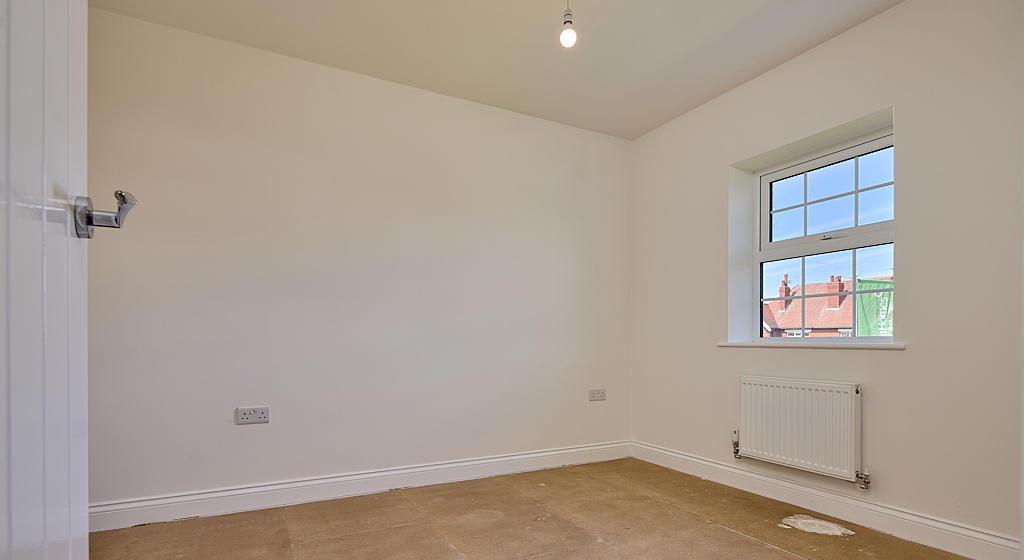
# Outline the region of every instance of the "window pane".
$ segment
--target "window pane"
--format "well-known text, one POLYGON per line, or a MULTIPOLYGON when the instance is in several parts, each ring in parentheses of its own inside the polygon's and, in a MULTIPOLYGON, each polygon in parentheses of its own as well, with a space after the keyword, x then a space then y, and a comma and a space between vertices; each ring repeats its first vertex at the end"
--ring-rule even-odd
MULTIPOLYGON (((887 292, 857 294, 857 336, 893 336, 893 291, 885 291, 887 292)), ((866 282, 882 282, 880 281, 862 281, 866 282)))
POLYGON ((811 201, 836 195, 854 190, 855 178, 855 169, 854 160, 850 159, 811 171, 807 175, 807 200, 811 201))
POLYGON ((857 279, 857 290, 891 288, 893 277, 893 244, 856 249, 857 279), (861 284, 869 280, 878 280, 890 282, 886 285, 873 285, 866 287, 861 284))
POLYGON ((804 203, 804 186, 803 175, 801 174, 782 180, 771 182, 771 209, 775 210, 804 203))
POLYGON ((809 295, 831 293, 845 291, 852 291, 852 264, 853 250, 840 251, 805 257, 805 293, 809 295))
POLYGON ((893 158, 894 148, 890 147, 859 157, 859 188, 865 188, 884 183, 894 181, 893 158))
POLYGON ((802 332, 802 298, 793 299, 775 300, 762 303, 762 327, 760 331, 762 337, 799 337, 802 332))
POLYGON ((801 282, 801 257, 777 261, 762 263, 762 298, 783 297, 798 295, 801 282))
POLYGON ((799 237, 803 236, 804 223, 804 209, 801 207, 773 214, 772 215, 772 221, 770 241, 777 241, 799 237))
POLYGON ((854 227, 854 194, 814 204, 807 206, 807 235, 854 227))
POLYGON ((809 297, 805 299, 805 336, 812 337, 840 337, 853 330, 853 295, 843 295, 841 296, 827 296, 809 297))
POLYGON ((858 220, 858 225, 863 225, 894 219, 893 200, 894 186, 888 186, 859 193, 858 220))

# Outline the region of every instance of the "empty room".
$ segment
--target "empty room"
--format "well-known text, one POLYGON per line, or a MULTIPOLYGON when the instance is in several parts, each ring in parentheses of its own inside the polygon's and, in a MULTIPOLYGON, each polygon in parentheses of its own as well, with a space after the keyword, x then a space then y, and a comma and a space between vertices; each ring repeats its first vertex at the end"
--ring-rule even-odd
POLYGON ((1021 559, 1024 200, 1024 0, 0 0, 4 133, 0 230, 0 505, 0 558, 13 560, 260 559, 304 560, 1021 559))

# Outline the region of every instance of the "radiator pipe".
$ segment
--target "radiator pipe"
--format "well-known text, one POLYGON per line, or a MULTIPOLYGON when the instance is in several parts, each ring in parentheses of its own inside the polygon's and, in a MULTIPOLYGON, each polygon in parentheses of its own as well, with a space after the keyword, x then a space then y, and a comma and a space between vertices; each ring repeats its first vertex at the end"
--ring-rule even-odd
POLYGON ((871 483, 871 476, 869 473, 857 471, 856 478, 860 480, 859 488, 865 490, 869 490, 871 483))

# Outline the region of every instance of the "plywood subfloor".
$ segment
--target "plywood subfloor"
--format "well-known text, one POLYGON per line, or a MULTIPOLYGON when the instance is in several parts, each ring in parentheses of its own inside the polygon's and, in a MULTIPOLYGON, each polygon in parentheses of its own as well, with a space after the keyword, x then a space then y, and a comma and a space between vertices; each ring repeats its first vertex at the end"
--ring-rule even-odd
POLYGON ((158 559, 294 559, 485 560, 508 559, 564 560, 755 559, 951 559, 959 557, 793 506, 633 459, 590 464, 228 515, 155 524, 90 534, 91 558, 98 560, 158 559), (841 537, 819 535, 778 527, 782 518, 799 512, 842 523, 857 534, 841 537))

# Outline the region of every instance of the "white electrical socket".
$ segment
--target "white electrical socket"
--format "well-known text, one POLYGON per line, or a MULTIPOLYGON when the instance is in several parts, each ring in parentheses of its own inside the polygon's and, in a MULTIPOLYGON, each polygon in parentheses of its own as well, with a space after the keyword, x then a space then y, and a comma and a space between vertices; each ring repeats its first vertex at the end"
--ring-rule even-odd
POLYGON ((235 409, 235 425, 270 423, 270 406, 259 406, 257 407, 241 407, 235 409))
POLYGON ((606 401, 606 389, 602 388, 596 389, 590 389, 588 392, 588 397, 590 402, 597 401, 606 401))

